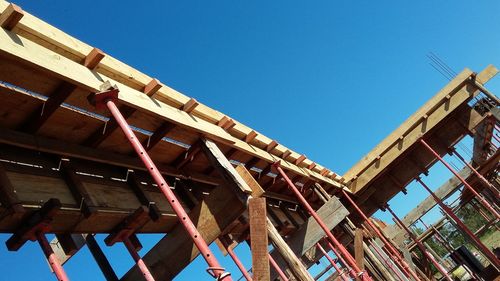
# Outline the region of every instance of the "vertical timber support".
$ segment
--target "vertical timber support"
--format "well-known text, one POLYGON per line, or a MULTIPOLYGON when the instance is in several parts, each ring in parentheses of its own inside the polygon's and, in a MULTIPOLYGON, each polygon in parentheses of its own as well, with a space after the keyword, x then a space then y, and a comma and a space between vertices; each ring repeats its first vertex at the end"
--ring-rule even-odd
POLYGON ((252 243, 251 244, 252 259, 253 279, 257 281, 269 281, 270 279, 269 263, 267 226, 266 222, 267 218, 266 213, 266 198, 249 198, 249 205, 250 235, 252 243))
MULTIPOLYGON (((290 270, 291 274, 299 280, 310 281, 314 280, 304 265, 294 252, 281 236, 276 228, 268 217, 266 217, 266 225, 268 238, 270 239, 275 248, 280 254, 290 270)), ((265 192, 256 180, 255 180, 244 166, 240 165, 234 168, 244 181, 252 190, 252 197, 258 198, 265 192)), ((273 264, 274 259, 269 261, 273 268, 280 267, 276 262, 276 267, 273 264)), ((275 271, 280 274, 278 270, 275 271)))
POLYGON ((357 265, 363 271, 365 270, 364 265, 364 251, 363 247, 364 239, 363 230, 360 228, 356 228, 355 232, 354 241, 354 253, 357 265))
POLYGON ((126 120, 114 102, 117 98, 119 90, 108 85, 102 85, 107 88, 102 89, 104 92, 94 95, 97 108, 107 107, 123 132, 146 167, 163 194, 169 203, 187 232, 209 266, 206 271, 215 278, 224 278, 228 281, 232 280, 229 273, 223 269, 203 238, 200 234, 184 209, 150 157, 129 126, 126 120))

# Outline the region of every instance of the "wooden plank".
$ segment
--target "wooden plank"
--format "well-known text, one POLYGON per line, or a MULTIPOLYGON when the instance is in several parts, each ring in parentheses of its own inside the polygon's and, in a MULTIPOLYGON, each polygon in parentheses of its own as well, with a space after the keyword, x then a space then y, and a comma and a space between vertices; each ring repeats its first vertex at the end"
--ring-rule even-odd
POLYGON ((221 175, 227 183, 234 185, 239 188, 239 190, 247 194, 252 194, 252 190, 235 169, 219 148, 216 143, 210 140, 206 139, 201 139, 201 147, 210 162, 221 175))
POLYGON ((3 207, 11 210, 19 220, 25 211, 22 205, 22 203, 17 194, 15 188, 12 183, 8 176, 3 164, 0 163, 0 202, 3 207))
POLYGON ((250 234, 251 243, 252 263, 253 280, 260 281, 269 281, 270 279, 269 257, 268 252, 268 237, 267 232, 266 199, 264 198, 249 198, 249 212, 250 234))
MULTIPOLYGON (((282 260, 282 264, 279 268, 283 268, 286 263, 291 272, 298 280, 302 280, 306 281, 308 280, 312 281, 314 280, 303 264, 290 247, 281 236, 269 219, 266 220, 267 225, 267 229, 269 237, 272 241, 275 248, 273 257, 276 261, 277 253, 281 254, 280 255, 280 260, 282 260)), ((275 280, 277 274, 275 270, 271 270, 271 280, 275 280)))
POLYGON ((356 263, 359 268, 363 271, 365 269, 364 258, 365 260, 364 253, 364 249, 363 247, 364 243, 363 238, 364 240, 363 233, 363 229, 359 228, 356 228, 355 232, 354 241, 354 251, 356 263))
POLYGON ((262 188, 245 167, 245 166, 241 165, 237 165, 235 169, 237 173, 241 176, 242 180, 248 185, 251 190, 251 193, 252 197, 257 198, 261 197, 264 193, 264 191, 262 188))

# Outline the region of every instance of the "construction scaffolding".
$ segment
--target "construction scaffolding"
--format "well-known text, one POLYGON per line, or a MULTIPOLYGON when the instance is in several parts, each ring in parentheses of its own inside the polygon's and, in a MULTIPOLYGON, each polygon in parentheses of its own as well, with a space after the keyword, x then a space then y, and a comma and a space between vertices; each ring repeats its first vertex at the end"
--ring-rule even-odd
POLYGON ((18 251, 27 241, 38 241, 57 280, 70 280, 63 265, 83 247, 88 247, 106 280, 172 280, 199 255, 207 262, 206 274, 218 280, 294 280, 453 280, 460 267, 473 280, 493 280, 500 275, 499 251, 480 240, 484 233, 498 233, 500 116, 499 99, 483 86, 499 72, 492 64, 477 74, 466 68, 384 140, 342 176, 230 117, 176 91, 103 52, 76 39, 9 3, 0 1, 0 206, 0 232, 12 234, 6 244, 8 251, 18 251), (95 234, 108 234, 104 241, 108 247, 122 241, 136 264, 123 276, 118 278, 95 238, 95 234), (387 202, 414 182, 430 193, 429 197, 403 218, 397 216, 387 202), (436 163, 447 168, 454 176, 438 189, 427 185, 425 177, 436 163), (137 253, 142 247, 138 235, 145 233, 161 233, 166 235, 142 257, 137 253), (213 242, 234 261, 241 273, 229 272, 208 247, 213 242), (240 243, 249 243, 252 256, 252 269, 247 270, 233 249, 240 243), (471 207, 483 218, 483 225, 473 230, 459 214, 471 207), (467 246, 453 245, 443 231, 449 223, 467 242, 467 246), (420 219, 436 206, 442 211, 443 219, 429 226, 420 219), (386 225, 370 217, 379 209, 393 214, 395 225, 386 225), (314 278, 308 269, 325 256, 330 264, 314 278), (472 140, 469 155, 460 154, 457 148, 469 136, 472 140), (451 165, 446 157, 456 157, 465 166, 460 170, 451 165), (55 234, 56 238, 49 243, 45 234, 55 234), (425 226, 421 232, 415 230, 416 222, 425 226), (453 195, 458 198, 451 204, 444 202, 453 195), (324 278, 328 270, 334 270, 333 275, 324 278), (442 245, 439 251, 431 245, 442 245))

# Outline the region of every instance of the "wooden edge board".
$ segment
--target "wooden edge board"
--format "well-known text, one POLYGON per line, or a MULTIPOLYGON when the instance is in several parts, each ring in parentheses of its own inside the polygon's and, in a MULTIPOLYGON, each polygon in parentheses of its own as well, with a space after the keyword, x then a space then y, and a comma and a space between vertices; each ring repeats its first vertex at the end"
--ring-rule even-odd
MULTIPOLYGON (((71 60, 78 62, 84 59, 94 48, 87 44, 71 36, 28 13, 24 11, 24 15, 16 26, 17 30, 29 35, 29 39, 71 60)), ((154 79, 146 75, 109 55, 105 55, 97 68, 96 72, 117 80, 136 90, 142 89, 154 79)), ((155 97, 175 108, 181 108, 192 99, 161 83, 162 87, 158 91, 155 97)), ((205 105, 199 103, 190 113, 194 116, 213 124, 217 123, 221 118, 226 115, 205 105)), ((235 126, 231 129, 240 134, 247 135, 253 130, 239 122, 235 121, 235 126)), ((272 142, 272 140, 257 132, 256 140, 266 145, 272 142)), ((0 0, 0 12, 3 12, 9 5, 7 1, 0 0)), ((276 149, 280 154, 289 149, 280 144, 276 149)), ((295 161, 301 155, 292 151, 292 161, 295 161)), ((322 167, 318 165, 317 167, 313 168, 312 172, 319 172, 322 167)), ((304 165, 306 170, 310 163, 310 160, 306 159, 304 165)), ((334 176, 333 181, 339 181, 342 179, 334 176)))
MULTIPOLYGON (((404 137, 407 132, 418 126, 423 121, 423 116, 427 116, 433 112, 438 107, 449 99, 450 94, 454 94, 458 92, 461 86, 468 81, 473 74, 473 72, 467 68, 460 72, 456 77, 420 108, 406 120, 395 130, 367 154, 344 174, 343 178, 348 182, 352 180, 366 169, 371 163, 377 159, 380 159, 387 150, 387 148, 392 146, 399 141, 401 137, 404 137)), ((489 65, 478 75, 477 80, 484 84, 498 73, 498 70, 493 65, 489 65)))

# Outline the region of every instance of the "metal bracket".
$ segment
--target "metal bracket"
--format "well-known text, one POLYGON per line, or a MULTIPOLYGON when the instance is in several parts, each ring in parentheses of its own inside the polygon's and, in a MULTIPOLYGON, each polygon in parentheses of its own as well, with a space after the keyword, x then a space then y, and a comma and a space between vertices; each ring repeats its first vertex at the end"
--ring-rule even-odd
POLYGON ((54 217, 61 207, 62 205, 58 199, 52 198, 45 203, 39 210, 30 215, 27 219, 23 221, 21 225, 11 237, 6 241, 6 245, 9 251, 16 251, 20 249, 28 240, 33 241, 37 241, 37 233, 44 233, 50 231, 50 225, 54 217))

